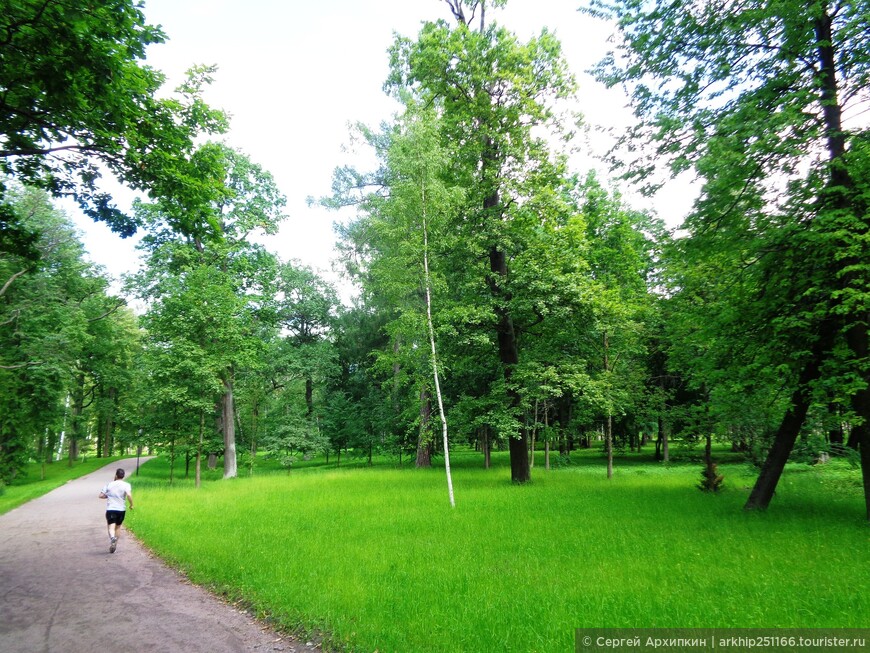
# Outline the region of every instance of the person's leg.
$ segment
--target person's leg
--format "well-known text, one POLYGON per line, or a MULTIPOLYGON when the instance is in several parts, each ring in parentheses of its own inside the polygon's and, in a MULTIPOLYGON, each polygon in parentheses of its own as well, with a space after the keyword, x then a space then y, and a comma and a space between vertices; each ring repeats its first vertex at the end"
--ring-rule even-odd
POLYGON ((115 514, 115 525, 114 534, 111 540, 110 552, 114 552, 116 548, 121 532, 121 530, 125 515, 125 511, 117 511, 115 514))
POLYGON ((116 511, 107 511, 108 532, 110 540, 110 553, 114 553, 117 545, 117 540, 118 530, 123 519, 123 514, 116 511), (119 514, 122 516, 119 519, 119 514))

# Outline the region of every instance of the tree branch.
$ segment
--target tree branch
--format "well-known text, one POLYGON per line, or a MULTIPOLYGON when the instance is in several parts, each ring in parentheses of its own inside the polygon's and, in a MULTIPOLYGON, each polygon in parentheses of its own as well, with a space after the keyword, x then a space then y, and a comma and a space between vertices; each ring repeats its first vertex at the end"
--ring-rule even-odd
POLYGON ((38 149, 36 148, 16 150, 0 150, 0 158, 5 158, 13 156, 37 156, 51 154, 62 151, 74 150, 84 152, 89 152, 93 151, 90 146, 82 145, 70 145, 38 149))
POLYGON ((112 307, 106 311, 101 315, 97 317, 88 319, 88 322, 95 322, 105 318, 111 314, 115 312, 122 307, 126 305, 126 301, 122 299, 118 300, 117 304, 112 307))
POLYGON ((41 365, 44 363, 41 361, 33 361, 31 362, 21 363, 13 365, 0 365, 0 369, 9 370, 18 369, 33 366, 41 365))
POLYGON ((8 289, 11 284, 19 277, 26 273, 28 269, 24 269, 16 273, 11 276, 0 290, 0 296, 3 296, 8 289))

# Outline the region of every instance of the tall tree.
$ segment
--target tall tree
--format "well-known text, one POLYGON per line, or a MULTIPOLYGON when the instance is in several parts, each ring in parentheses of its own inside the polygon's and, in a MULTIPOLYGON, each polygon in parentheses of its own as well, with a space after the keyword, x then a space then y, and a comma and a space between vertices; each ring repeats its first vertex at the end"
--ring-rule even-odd
MULTIPOLYGON (((200 147, 194 158, 198 165, 187 192, 150 204, 136 203, 137 216, 151 231, 143 240, 143 246, 149 253, 147 270, 136 279, 142 298, 162 302, 156 305, 160 312, 180 301, 198 307, 210 328, 201 327, 192 341, 216 359, 209 369, 218 369, 222 391, 220 398, 220 425, 224 441, 224 477, 237 475, 235 431, 236 423, 234 388, 236 368, 256 362, 255 352, 260 343, 258 325, 260 319, 275 319, 274 311, 267 308, 274 293, 276 266, 274 257, 248 239, 255 232, 274 233, 283 217, 284 197, 277 188, 271 175, 242 154, 224 145, 209 143, 200 147), (183 220, 190 227, 180 233, 173 226, 183 220)), ((185 322, 176 323, 171 316, 179 313, 172 309, 163 323, 165 336, 190 339, 185 322)))
POLYGON ((488 290, 498 355, 508 399, 508 408, 518 418, 510 438, 511 479, 518 484, 530 481, 529 457, 520 415, 520 398, 511 381, 520 353, 509 272, 511 258, 524 247, 524 224, 520 217, 524 205, 538 189, 550 185, 559 175, 559 164, 539 130, 543 128, 557 134, 559 126, 553 102, 572 93, 575 86, 560 52, 559 42, 547 31, 523 45, 507 30, 484 19, 487 2, 447 2, 457 24, 451 27, 444 21, 426 23, 416 41, 399 37, 392 49, 392 72, 388 84, 397 94, 412 92, 424 103, 438 106, 443 142, 450 145, 454 183, 466 190, 466 206, 456 225, 473 260, 489 261, 480 278, 488 290))
POLYGON ((623 140, 650 143, 653 150, 629 162, 628 175, 649 182, 658 160, 667 160, 673 173, 693 167, 703 181, 702 193, 686 226, 692 238, 733 248, 733 273, 741 275, 754 299, 754 333, 761 338, 771 359, 787 370, 791 398, 746 508, 766 508, 812 403, 840 401, 850 408, 853 432, 861 452, 868 520, 870 513, 870 370, 867 364, 868 294, 868 165, 867 127, 859 118, 866 109, 870 66, 870 5, 866 2, 748 2, 733 4, 714 2, 590 2, 592 12, 616 21, 620 47, 599 65, 599 77, 609 85, 626 85, 640 122, 623 140), (819 397, 822 377, 839 390, 834 397, 819 397))

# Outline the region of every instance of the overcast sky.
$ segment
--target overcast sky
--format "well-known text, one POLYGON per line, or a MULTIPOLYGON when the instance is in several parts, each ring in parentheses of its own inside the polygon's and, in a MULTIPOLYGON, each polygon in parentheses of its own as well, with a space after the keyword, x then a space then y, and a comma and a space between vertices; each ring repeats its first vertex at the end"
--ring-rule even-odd
MULTIPOLYGON (((328 273, 333 250, 335 214, 306 204, 306 197, 328 194, 333 170, 349 160, 342 148, 349 142, 349 124, 360 121, 373 126, 391 117, 396 108, 381 90, 388 71, 387 50, 396 34, 415 37, 423 21, 451 17, 445 0, 245 0, 146 0, 144 10, 148 23, 161 25, 169 42, 150 48, 147 63, 167 74, 173 88, 192 64, 217 64, 218 73, 206 96, 209 103, 231 114, 231 129, 224 139, 270 171, 288 199, 288 218, 277 235, 265 243, 284 260, 295 259, 328 273)), ((582 0, 510 0, 506 9, 488 14, 526 40, 546 26, 560 38, 568 62, 579 81, 579 107, 590 125, 616 126, 629 120, 624 98, 618 90, 607 91, 584 72, 605 54, 610 27, 576 11, 582 0)), ((71 211, 93 260, 114 276, 135 269, 138 257, 132 240, 124 240, 71 211)), ((692 200, 684 188, 671 187, 651 206, 638 205, 634 208, 654 208, 669 224, 676 225, 692 200)), ((601 155, 609 142, 601 136, 592 136, 589 145, 601 155)), ((580 173, 595 163, 592 159, 577 161, 580 173)))

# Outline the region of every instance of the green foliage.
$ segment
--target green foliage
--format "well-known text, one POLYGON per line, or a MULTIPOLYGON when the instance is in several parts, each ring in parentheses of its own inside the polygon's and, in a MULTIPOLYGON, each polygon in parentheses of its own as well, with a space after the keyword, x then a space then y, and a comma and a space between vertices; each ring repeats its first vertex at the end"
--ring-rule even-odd
POLYGON ((69 221, 51 205, 45 193, 30 188, 8 192, 7 199, 19 225, 34 237, 33 246, 38 253, 36 260, 17 251, 0 251, 0 278, 3 284, 0 296, 0 417, 0 477, 8 481, 34 456, 50 457, 64 418, 64 403, 68 392, 81 400, 73 403, 68 432, 72 459, 77 455, 74 446, 84 425, 85 397, 103 396, 102 392, 125 367, 124 341, 130 334, 131 325, 120 326, 124 319, 120 301, 106 294, 107 283, 92 266, 83 260, 83 250, 69 221))
MULTIPOLYGON (((625 134, 614 153, 626 175, 654 189, 659 163, 668 165, 672 173, 693 169, 701 181, 701 194, 684 226, 689 236, 676 244, 671 266, 674 318, 671 324, 672 363, 723 422, 732 418, 744 428, 781 420, 780 442, 793 442, 811 405, 847 408, 860 447, 866 452, 870 438, 870 375, 866 364, 868 285, 867 266, 866 121, 852 119, 866 110, 870 63, 866 2, 842 3, 762 2, 722 3, 592 1, 587 11, 617 21, 617 52, 610 53, 597 68, 598 77, 609 86, 626 86, 639 124, 625 134)), ((870 518, 870 458, 864 458, 868 514, 870 518)))
MULTIPOLYGON (((166 40, 160 28, 146 24, 140 4, 132 0, 92 2, 85 6, 58 0, 24 0, 4 5, 0 25, 4 37, 0 52, 3 63, 0 100, 0 173, 16 177, 21 182, 40 186, 55 195, 72 195, 90 217, 107 222, 112 229, 125 236, 135 233, 137 222, 120 211, 99 184, 105 169, 131 188, 145 191, 158 198, 176 195, 188 165, 194 139, 201 132, 214 133, 226 129, 226 116, 209 108, 201 99, 202 85, 210 81, 211 68, 195 68, 175 96, 165 97, 161 91, 164 75, 143 64, 147 47, 166 40)), ((0 201, 5 186, 0 183, 0 201)))
POLYGON ((710 460, 701 473, 701 480, 697 487, 704 492, 709 492, 716 493, 721 491, 724 486, 724 475, 719 473, 718 465, 710 460))
MULTIPOLYGON (((135 205, 138 219, 150 229, 141 246, 148 253, 145 270, 131 280, 131 287, 151 305, 143 320, 147 335, 148 401, 151 431, 163 431, 171 442, 191 446, 205 436, 205 421, 211 434, 216 423, 224 438, 223 446, 216 447, 234 461, 236 413, 233 394, 236 373, 263 365, 265 342, 278 328, 274 297, 278 267, 274 256, 247 239, 254 232, 274 233, 283 215, 284 199, 270 174, 241 154, 223 145, 208 143, 197 149, 195 176, 191 181, 190 192, 149 204, 140 202, 135 205), (212 419, 216 404, 220 405, 221 419, 212 419)), ((227 474, 234 475, 235 465, 227 465, 227 474)), ((207 441, 208 451, 217 451, 207 441)))

